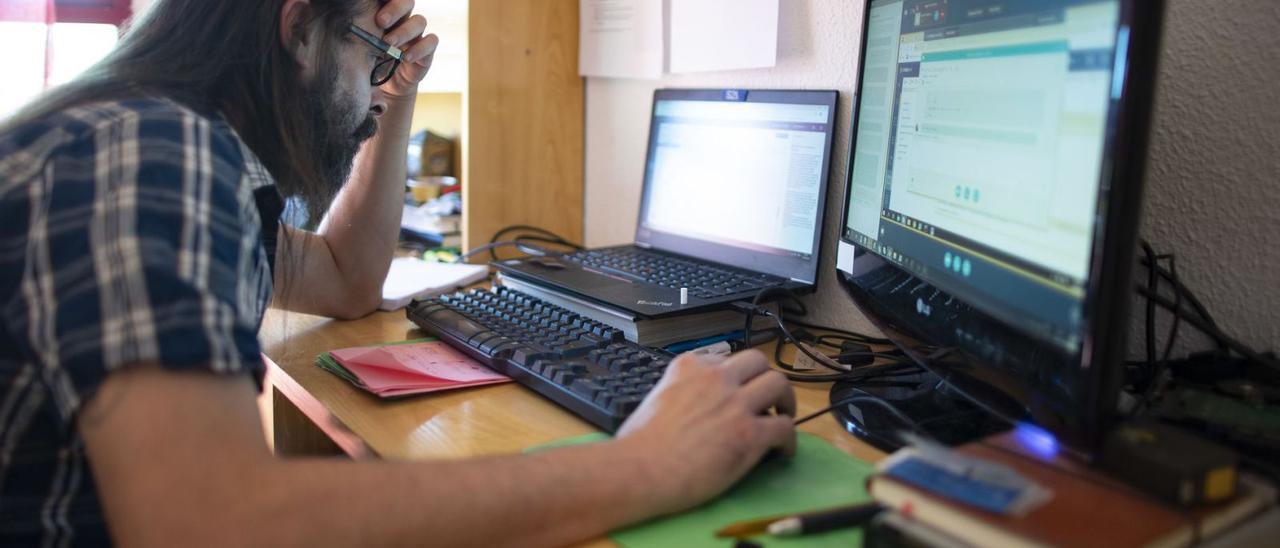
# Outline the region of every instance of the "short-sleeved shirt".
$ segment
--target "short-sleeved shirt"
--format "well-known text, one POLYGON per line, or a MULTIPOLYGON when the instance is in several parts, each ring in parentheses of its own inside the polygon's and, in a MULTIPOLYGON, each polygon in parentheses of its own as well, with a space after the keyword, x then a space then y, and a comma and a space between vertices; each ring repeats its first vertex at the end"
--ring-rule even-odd
POLYGON ((76 430, 76 414, 110 373, 132 364, 148 363, 175 370, 206 370, 216 375, 259 374, 261 362, 257 331, 271 296, 270 257, 262 244, 263 220, 254 194, 274 187, 268 172, 220 115, 204 116, 169 100, 143 98, 87 104, 32 121, 0 134, 0 545, 107 544, 109 538, 83 442, 76 430))

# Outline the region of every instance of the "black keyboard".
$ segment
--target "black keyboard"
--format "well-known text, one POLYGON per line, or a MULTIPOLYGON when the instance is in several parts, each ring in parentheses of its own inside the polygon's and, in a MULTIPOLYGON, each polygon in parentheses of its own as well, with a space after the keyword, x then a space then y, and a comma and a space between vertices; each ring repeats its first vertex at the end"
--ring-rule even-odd
POLYGON ((786 282, 783 278, 665 255, 647 252, 641 249, 624 247, 582 251, 564 256, 563 259, 591 268, 672 289, 687 288, 690 295, 705 299, 745 292, 754 292, 766 287, 780 285, 786 282))
POLYGON ((659 349, 646 347, 627 341, 620 331, 534 297, 503 287, 491 291, 480 289, 413 302, 406 310, 408 318, 420 327, 485 364, 561 405, 595 425, 611 432, 616 430, 661 377, 673 355, 659 349))

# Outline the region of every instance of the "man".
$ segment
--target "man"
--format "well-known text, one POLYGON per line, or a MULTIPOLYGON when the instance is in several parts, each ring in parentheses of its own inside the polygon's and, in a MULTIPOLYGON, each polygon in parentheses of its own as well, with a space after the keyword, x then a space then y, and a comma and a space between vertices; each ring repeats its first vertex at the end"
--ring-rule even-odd
POLYGON ((374 310, 396 237, 408 130, 418 81, 426 76, 437 41, 421 16, 410 16, 413 0, 160 0, 104 61, 78 81, 50 94, 0 127, 0 544, 120 543, 129 545, 466 544, 555 545, 588 538, 632 522, 689 508, 728 488, 773 447, 788 453, 794 446, 794 394, 758 353, 744 353, 716 365, 682 356, 611 442, 528 455, 426 463, 274 459, 263 441, 254 401, 260 349, 255 334, 268 301, 284 308, 341 317, 358 317, 374 310), (314 233, 277 225, 280 196, 300 198, 321 223, 314 233), (373 46, 378 38, 404 51, 399 65, 373 46))

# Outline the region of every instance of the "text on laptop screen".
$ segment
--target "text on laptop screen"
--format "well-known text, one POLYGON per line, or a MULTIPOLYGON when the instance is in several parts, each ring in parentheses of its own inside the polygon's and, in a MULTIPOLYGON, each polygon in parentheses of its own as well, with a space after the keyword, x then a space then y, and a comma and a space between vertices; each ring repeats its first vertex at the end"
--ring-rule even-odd
POLYGON ((815 253, 815 234, 817 230, 830 106, 825 105, 681 100, 662 100, 655 103, 651 150, 648 160, 645 203, 640 221, 641 228, 686 236, 761 252, 808 258, 815 253))
POLYGON ((1112 0, 874 0, 869 14, 845 237, 1002 320, 1069 347, 1079 341, 1084 296, 1096 227, 1106 125, 1115 90, 1112 77, 1118 40, 1119 2, 1112 0))

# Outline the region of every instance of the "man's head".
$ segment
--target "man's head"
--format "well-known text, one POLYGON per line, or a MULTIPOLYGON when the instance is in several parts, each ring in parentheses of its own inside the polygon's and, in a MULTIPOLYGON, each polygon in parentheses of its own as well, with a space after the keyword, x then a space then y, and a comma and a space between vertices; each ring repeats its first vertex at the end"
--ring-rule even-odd
POLYGON ((383 34, 373 18, 382 0, 159 0, 130 27, 115 50, 73 83, 53 91, 12 120, 17 123, 91 101, 145 94, 170 98, 211 116, 223 115, 274 176, 283 195, 302 198, 312 219, 318 219, 349 174, 357 147, 377 130, 376 117, 386 110, 386 99, 369 79, 380 52, 350 32, 352 23, 377 36, 383 34))
POLYGON ((302 102, 305 130, 314 140, 314 160, 321 184, 300 189, 297 193, 309 204, 326 204, 349 177, 354 158, 361 144, 377 132, 377 119, 386 109, 385 99, 374 83, 372 75, 376 67, 385 60, 386 54, 358 37, 350 30, 352 26, 365 30, 375 37, 381 34, 374 20, 376 9, 382 2, 367 0, 355 10, 343 13, 344 17, 319 17, 314 0, 287 0, 283 3, 279 29, 280 45, 292 56, 298 67, 305 92, 302 102))

